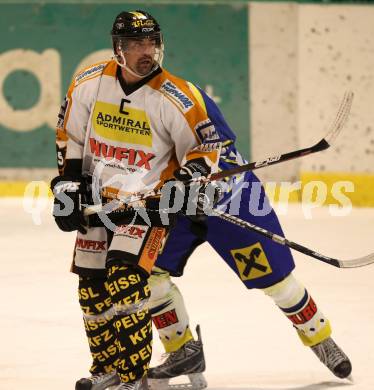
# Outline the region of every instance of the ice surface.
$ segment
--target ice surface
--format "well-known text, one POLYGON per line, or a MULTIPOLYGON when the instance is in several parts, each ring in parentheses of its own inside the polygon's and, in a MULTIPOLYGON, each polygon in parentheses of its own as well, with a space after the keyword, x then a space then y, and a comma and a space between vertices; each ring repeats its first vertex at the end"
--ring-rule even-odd
MULTIPOLYGON (((354 384, 337 379, 321 364, 310 350, 302 346, 289 322, 274 305, 271 300, 258 291, 247 291, 236 277, 210 247, 204 245, 196 251, 187 268, 184 277, 176 280, 184 295, 188 306, 192 325, 201 324, 207 362, 206 376, 211 389, 233 388, 247 390, 312 390, 333 389, 374 390, 374 265, 359 269, 337 269, 295 252, 297 266, 295 274, 309 289, 316 302, 332 322, 334 338, 352 359, 354 384)), ((75 234, 60 232, 54 224, 46 206, 41 216, 41 225, 35 225, 30 214, 23 211, 21 199, 1 199, 0 204, 0 236, 1 258, 0 289, 1 304, 0 363, 0 390, 73 389, 76 379, 86 375, 90 359, 77 299, 77 279, 69 270, 75 234)), ((345 258, 359 257, 374 251, 374 209, 355 209, 346 217, 332 217, 326 208, 312 210, 313 219, 305 219, 299 205, 293 205, 281 219, 288 238, 330 256, 345 258)), ((153 363, 157 363, 162 351, 159 343, 156 339, 153 363)))

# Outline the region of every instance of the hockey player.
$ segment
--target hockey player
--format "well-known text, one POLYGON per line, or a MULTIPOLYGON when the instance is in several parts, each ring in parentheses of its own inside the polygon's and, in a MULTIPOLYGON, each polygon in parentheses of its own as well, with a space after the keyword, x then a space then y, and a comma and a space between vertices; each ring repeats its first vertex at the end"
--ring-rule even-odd
MULTIPOLYGON (((185 265, 195 249, 204 242, 208 242, 237 275, 247 288, 255 288, 260 289, 271 298, 293 325, 304 345, 310 347, 320 360, 339 378, 345 378, 350 375, 352 368, 348 358, 331 337, 331 325, 306 289, 292 274, 295 265, 289 249, 255 233, 251 233, 237 226, 213 216, 207 216, 203 219, 179 214, 176 223, 149 279, 151 294, 149 305, 153 321, 158 331, 167 355, 165 362, 159 366, 150 369, 148 373, 148 381, 152 390, 165 390, 170 379, 187 374, 191 383, 177 386, 186 388, 201 389, 207 385, 202 373, 205 369, 205 362, 199 327, 197 328, 198 340, 194 340, 189 324, 189 319, 182 295, 170 278, 170 274, 174 276, 181 276, 185 265)), ((279 235, 283 234, 277 218, 269 204, 261 184, 253 173, 249 172, 229 180, 226 186, 227 190, 216 207, 225 208, 242 219, 263 227, 279 235)), ((209 116, 206 126, 198 129, 199 138, 206 143, 219 141, 224 145, 220 153, 219 168, 223 170, 245 163, 235 146, 235 136, 227 124, 215 103, 202 91, 190 85, 197 99, 209 116)), ((183 180, 189 175, 185 168, 175 172, 175 176, 183 180)))
MULTIPOLYGON (((210 120, 187 82, 162 69, 163 42, 159 23, 149 14, 143 11, 121 12, 115 19, 111 33, 115 59, 91 66, 74 77, 60 111, 57 129, 57 151, 59 174, 50 184, 55 196, 54 215, 58 227, 64 231, 78 230, 71 271, 79 275, 79 299, 92 358, 91 375, 76 382, 76 390, 102 389, 115 385, 115 389, 136 390, 146 388, 145 379, 151 356, 151 316, 147 308, 150 292, 147 280, 161 246, 170 228, 159 211, 159 198, 147 199, 141 208, 124 207, 105 218, 94 218, 88 224, 83 215, 82 204, 88 202, 89 196, 87 188, 92 180, 95 197, 102 193, 104 201, 116 196, 119 191, 136 192, 155 188, 171 178, 174 171, 182 166, 189 172, 196 162, 205 175, 217 170, 220 144, 206 144, 199 138, 198 129, 210 120)), ((169 214, 169 222, 176 218, 169 214)))
MULTIPOLYGON (((160 337, 168 356, 164 363, 151 369, 148 374, 148 380, 152 389, 166 389, 169 379, 184 374, 188 375, 193 388, 202 388, 207 385, 202 374, 205 368, 203 349, 199 332, 197 342, 193 338, 189 325, 189 318, 180 292, 175 284, 171 281, 169 273, 173 276, 181 276, 185 265, 195 248, 204 242, 208 242, 237 275, 247 288, 260 289, 271 298, 293 325, 304 345, 310 347, 320 360, 339 378, 345 378, 350 375, 352 367, 348 358, 331 337, 331 329, 329 321, 317 305, 307 290, 292 274, 295 265, 289 249, 257 234, 246 230, 214 216, 207 216, 203 221, 180 214, 177 218, 177 222, 162 253, 158 258, 150 279, 151 291, 150 309, 154 323, 158 329, 160 337)), ((279 235, 283 235, 278 219, 269 204, 263 189, 255 175, 250 172, 229 180, 228 189, 216 207, 223 208, 245 220, 269 230, 279 235)), ((234 145, 235 137, 215 104, 203 91, 195 89, 197 98, 208 114, 210 121, 208 126, 198 131, 201 140, 205 142, 221 142, 224 146, 220 154, 219 168, 223 170, 245 163, 234 145)), ((188 175, 182 178, 189 179, 188 175)))

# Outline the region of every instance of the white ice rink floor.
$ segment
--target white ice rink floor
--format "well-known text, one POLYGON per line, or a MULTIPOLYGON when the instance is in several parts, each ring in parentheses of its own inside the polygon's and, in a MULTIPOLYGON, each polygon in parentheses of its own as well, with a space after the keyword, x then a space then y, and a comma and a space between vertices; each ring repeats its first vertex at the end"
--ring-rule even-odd
MULTIPOLYGON (((322 365, 308 348, 303 347, 291 325, 271 301, 258 291, 247 291, 240 282, 209 246, 203 246, 192 256, 184 277, 175 280, 184 294, 190 314, 192 326, 201 323, 207 363, 206 375, 210 389, 275 390, 318 390, 329 389, 374 390, 374 265, 359 269, 337 269, 295 252, 297 266, 295 274, 308 288, 317 303, 332 323, 334 338, 352 359, 354 383, 337 379, 322 365)), ((1 263, 0 285, 1 315, 0 348, 0 390, 41 389, 66 390, 73 389, 76 380, 87 374, 90 359, 76 296, 77 279, 69 270, 74 238, 74 234, 60 232, 55 226, 47 209, 42 212, 40 225, 34 225, 31 216, 22 209, 22 199, 1 199, 0 204, 0 231, 1 263)), ((346 217, 332 217, 326 208, 312 210, 313 218, 306 220, 299 206, 294 205, 281 219, 288 238, 330 256, 345 258, 359 257, 374 251, 374 209, 355 209, 346 217)), ((157 339, 152 363, 157 363, 162 351, 157 339)))

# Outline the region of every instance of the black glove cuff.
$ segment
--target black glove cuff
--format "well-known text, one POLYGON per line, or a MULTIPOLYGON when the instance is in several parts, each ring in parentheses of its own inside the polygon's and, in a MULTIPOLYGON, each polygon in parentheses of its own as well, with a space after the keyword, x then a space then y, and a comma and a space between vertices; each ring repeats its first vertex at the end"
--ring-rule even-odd
POLYGON ((55 195, 62 192, 79 192, 81 191, 81 187, 80 185, 82 181, 82 177, 76 177, 68 176, 62 175, 64 176, 57 176, 51 180, 50 187, 54 195, 55 195))
POLYGON ((211 169, 207 164, 204 158, 200 157, 192 160, 187 161, 185 165, 181 167, 174 171, 174 176, 176 179, 184 182, 192 179, 194 174, 196 173, 200 173, 201 175, 206 177, 210 174, 211 170, 211 169))

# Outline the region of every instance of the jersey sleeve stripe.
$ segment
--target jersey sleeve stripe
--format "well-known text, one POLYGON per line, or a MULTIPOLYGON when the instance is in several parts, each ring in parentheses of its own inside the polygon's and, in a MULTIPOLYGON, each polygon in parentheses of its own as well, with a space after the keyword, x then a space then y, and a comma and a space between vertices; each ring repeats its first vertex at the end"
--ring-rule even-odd
POLYGON ((188 85, 191 91, 200 105, 203 109, 206 114, 207 114, 207 109, 203 97, 198 89, 195 85, 190 82, 187 82, 188 85))
POLYGON ((216 163, 218 158, 218 154, 216 150, 212 151, 206 152, 203 151, 193 152, 188 153, 186 157, 187 161, 195 159, 202 157, 207 157, 211 161, 214 163, 216 163))
POLYGON ((115 62, 113 61, 104 61, 90 66, 84 69, 75 75, 72 83, 75 87, 79 85, 80 85, 86 81, 93 79, 102 75, 105 69, 110 62, 115 62))
POLYGON ((112 60, 108 62, 106 67, 105 67, 103 71, 103 75, 109 76, 116 77, 117 67, 118 66, 116 62, 113 60, 112 60))

